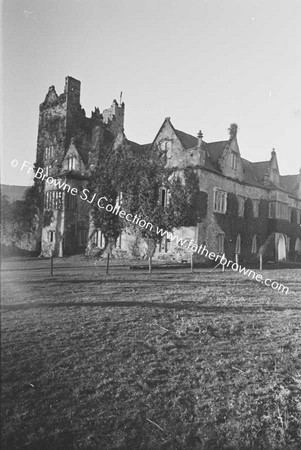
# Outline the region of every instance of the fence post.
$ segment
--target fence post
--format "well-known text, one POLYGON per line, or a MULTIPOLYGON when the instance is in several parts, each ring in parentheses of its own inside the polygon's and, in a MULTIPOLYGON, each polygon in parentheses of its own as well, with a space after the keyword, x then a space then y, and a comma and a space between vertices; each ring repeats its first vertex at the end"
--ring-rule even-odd
POLYGON ((53 276, 53 251, 51 254, 51 276, 53 276))
MULTIPOLYGON (((222 272, 226 271, 225 270, 225 264, 222 264, 222 272)), ((223 261, 225 258, 225 253, 223 253, 222 258, 223 261)))
POLYGON ((107 259, 106 270, 106 274, 110 273, 109 272, 109 264, 110 254, 108 251, 107 255, 107 259))
POLYGON ((191 273, 193 273, 194 262, 193 259, 193 252, 191 252, 191 273))
POLYGON ((153 257, 149 256, 149 274, 151 274, 152 270, 152 258, 153 257))
POLYGON ((238 267, 239 262, 238 253, 236 253, 235 256, 235 262, 237 265, 238 267))
POLYGON ((262 271, 262 254, 260 254, 260 271, 262 271))

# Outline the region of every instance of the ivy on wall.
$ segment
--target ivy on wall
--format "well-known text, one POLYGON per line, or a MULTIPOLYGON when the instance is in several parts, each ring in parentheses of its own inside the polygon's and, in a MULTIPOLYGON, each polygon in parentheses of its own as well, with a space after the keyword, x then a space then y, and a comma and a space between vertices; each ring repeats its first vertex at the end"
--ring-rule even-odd
POLYGON ((248 197, 245 202, 244 216, 242 217, 238 215, 238 200, 235 194, 231 193, 228 193, 227 200, 227 210, 225 214, 215 213, 216 220, 220 227, 225 233, 225 253, 230 258, 234 258, 235 254, 236 241, 238 234, 241 236, 241 258, 250 260, 253 256, 254 260, 257 256, 252 253, 252 241, 255 234, 257 235, 257 250, 264 244, 267 235, 268 217, 268 202, 265 200, 261 200, 259 204, 259 213, 258 217, 254 217, 252 200, 248 197))
MULTIPOLYGON (((152 241, 156 243, 161 240, 161 236, 157 234, 157 227, 170 231, 174 228, 185 226, 193 226, 202 221, 207 214, 207 193, 200 191, 198 176, 192 168, 186 168, 183 172, 183 180, 179 175, 172 177, 172 171, 166 168, 165 155, 156 147, 147 153, 136 149, 126 141, 116 149, 108 145, 110 139, 107 139, 106 145, 102 150, 102 154, 88 184, 89 189, 91 193, 105 194, 109 203, 115 205, 119 193, 123 192, 123 201, 122 208, 133 215, 137 216, 153 225, 153 229, 134 226, 132 227, 139 236, 147 242, 152 241), (169 203, 165 206, 161 204, 160 189, 166 187, 169 193, 169 203)), ((123 219, 104 210, 100 210, 97 205, 92 205, 92 215, 95 227, 100 228, 105 236, 106 242, 111 238, 115 241, 123 229, 131 225, 123 219)))
POLYGON ((235 194, 228 192, 227 201, 227 210, 225 214, 215 213, 216 220, 220 227, 225 232, 225 251, 229 258, 234 258, 237 235, 240 234, 241 238, 241 259, 249 261, 258 258, 256 254, 252 254, 252 241, 255 234, 257 237, 257 253, 260 247, 264 246, 264 253, 263 255, 265 260, 275 260, 275 244, 274 239, 267 239, 267 237, 275 234, 275 232, 282 233, 291 238, 290 253, 290 257, 294 257, 294 251, 296 239, 301 236, 301 227, 297 223, 296 217, 294 224, 285 220, 275 219, 269 219, 269 209, 267 200, 261 199, 259 205, 259 212, 258 217, 254 217, 253 208, 253 201, 248 197, 245 202, 244 213, 243 217, 238 216, 238 200, 235 194))
POLYGON ((43 226, 46 227, 50 225, 53 217, 53 211, 51 210, 45 210, 43 214, 43 226))
POLYGON ((184 183, 182 183, 181 179, 178 175, 169 183, 170 197, 170 201, 168 214, 173 223, 173 227, 188 226, 195 226, 205 218, 207 214, 208 196, 206 192, 200 192, 198 175, 194 172, 192 168, 186 168, 184 171, 184 183))

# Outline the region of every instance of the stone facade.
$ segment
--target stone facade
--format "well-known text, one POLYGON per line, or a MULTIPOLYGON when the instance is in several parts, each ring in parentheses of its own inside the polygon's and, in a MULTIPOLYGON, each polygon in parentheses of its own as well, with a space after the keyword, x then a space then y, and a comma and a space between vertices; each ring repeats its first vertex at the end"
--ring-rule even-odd
MULTIPOLYGON (((204 219, 192 227, 181 227, 173 232, 180 238, 193 240, 196 245, 206 244, 208 250, 217 254, 236 252, 248 259, 257 257, 273 236, 272 254, 275 259, 288 259, 301 253, 300 232, 301 210, 301 174, 280 176, 275 149, 269 160, 253 163, 242 158, 237 138, 237 126, 233 123, 229 129, 229 139, 208 143, 204 141, 202 131, 196 137, 174 128, 170 118, 166 118, 149 148, 156 147, 165 153, 167 169, 171 178, 177 173, 183 180, 185 168, 192 168, 198 177, 200 190, 207 194, 208 202, 207 213, 204 219), (226 219, 233 222, 229 208, 230 196, 237 200, 237 221, 243 231, 243 222, 249 227, 240 241, 240 230, 238 226, 236 236, 232 226, 231 237, 227 233, 226 219), (250 217, 245 214, 247 202, 253 211, 250 217), (264 206, 266 213, 263 217, 264 206)), ((44 168, 46 175, 52 177, 53 183, 44 182, 45 211, 52 210, 52 216, 42 231, 42 255, 48 255, 53 252, 58 256, 87 251, 94 254, 104 249, 104 240, 100 231, 94 229, 89 212, 89 199, 71 192, 83 193, 91 173, 101 155, 105 140, 110 142, 113 149, 124 144, 140 146, 127 140, 123 130, 124 120, 124 104, 118 104, 116 100, 101 114, 97 107, 89 119, 80 105, 80 82, 67 76, 64 93, 58 96, 54 87, 50 87, 44 102, 40 106, 40 113, 37 156, 37 165, 44 168), (68 189, 62 188, 63 182, 68 189)), ((117 241, 114 252, 118 256, 147 257, 147 245, 134 233, 126 228, 117 241)), ((153 258, 182 261, 189 260, 192 252, 168 240, 158 245, 153 258)), ((197 260, 205 260, 205 255, 195 255, 197 260)))
POLYGON ((76 191, 81 192, 88 182, 91 171, 97 162, 104 144, 104 140, 113 141, 119 131, 124 127, 124 102, 120 105, 114 100, 111 107, 105 110, 104 115, 100 113, 99 108, 95 108, 90 117, 86 117, 85 111, 80 104, 80 81, 66 76, 64 92, 59 96, 56 92, 54 86, 50 87, 45 99, 40 107, 36 165, 44 169, 44 213, 51 212, 50 220, 44 222, 41 245, 42 249, 42 255, 47 256, 52 254, 60 256, 82 252, 86 250, 89 225, 89 214, 87 205, 76 195, 72 194, 76 191))

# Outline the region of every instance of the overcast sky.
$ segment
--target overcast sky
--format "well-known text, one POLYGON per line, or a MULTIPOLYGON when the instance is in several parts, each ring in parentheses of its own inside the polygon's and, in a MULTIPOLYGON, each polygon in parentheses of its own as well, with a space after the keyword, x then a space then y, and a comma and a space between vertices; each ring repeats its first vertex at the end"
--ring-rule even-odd
POLYGON ((175 127, 194 135, 201 129, 207 142, 228 139, 227 128, 232 121, 239 125, 238 140, 242 156, 252 161, 269 160, 272 147, 276 149, 281 174, 298 173, 301 162, 300 134, 301 130, 301 58, 300 54, 301 32, 301 0, 4 0, 2 6, 4 71, 3 76, 4 108, 4 154, 2 166, 2 183, 23 185, 32 183, 29 177, 10 167, 11 159, 35 161, 39 105, 44 99, 50 85, 55 85, 58 94, 63 92, 65 76, 70 75, 82 81, 81 104, 89 117, 93 107, 108 108, 115 97, 118 101, 121 90, 126 107, 125 131, 128 138, 141 143, 151 142, 166 116, 170 116, 175 127))

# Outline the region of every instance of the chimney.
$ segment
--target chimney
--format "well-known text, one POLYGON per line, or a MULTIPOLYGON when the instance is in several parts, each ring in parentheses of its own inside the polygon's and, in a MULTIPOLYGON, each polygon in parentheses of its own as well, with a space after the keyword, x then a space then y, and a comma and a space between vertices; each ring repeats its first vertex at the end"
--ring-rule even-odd
POLYGON ((197 137, 198 138, 198 142, 197 146, 200 148, 201 148, 202 142, 203 134, 201 130, 199 130, 197 137))
POLYGON ((230 140, 232 140, 236 138, 237 133, 238 129, 238 125, 236 123, 232 123, 228 129, 229 134, 230 136, 230 140))
POLYGON ((206 152, 203 143, 203 134, 201 130, 198 132, 197 139, 198 140, 197 147, 199 155, 199 165, 201 166, 205 166, 206 154, 206 152))

